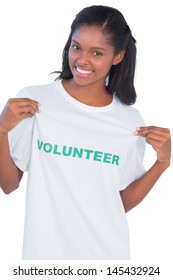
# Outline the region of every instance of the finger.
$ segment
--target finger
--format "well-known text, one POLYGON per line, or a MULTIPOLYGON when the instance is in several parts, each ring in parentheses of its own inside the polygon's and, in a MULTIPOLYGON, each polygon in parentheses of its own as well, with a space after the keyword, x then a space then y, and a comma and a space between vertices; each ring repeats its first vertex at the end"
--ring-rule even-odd
POLYGON ((25 106, 32 106, 35 111, 39 111, 40 103, 37 101, 27 98, 11 98, 13 99, 9 99, 8 103, 8 107, 11 109, 13 109, 25 106))
POLYGON ((24 112, 30 110, 34 110, 35 112, 39 112, 39 108, 37 104, 30 101, 28 102, 21 101, 21 102, 10 103, 8 107, 11 112, 15 113, 16 112, 20 112, 18 111, 24 112))
POLYGON ((16 116, 17 114, 30 113, 35 114, 37 112, 37 108, 34 107, 29 105, 25 105, 27 106, 23 106, 21 107, 15 108, 14 113, 16 116))
POLYGON ((149 138, 151 140, 158 141, 159 142, 164 141, 162 140, 167 138, 162 135, 154 133, 148 132, 150 133, 148 133, 142 137, 145 137, 148 142, 149 138))
POLYGON ((159 135, 163 137, 164 137, 165 134, 165 137, 170 134, 170 130, 168 128, 164 128, 151 126, 146 126, 148 127, 143 127, 137 128, 134 134, 137 135, 145 137, 150 134, 154 135, 154 134, 159 136, 159 135))
POLYGON ((165 150, 169 150, 171 149, 171 145, 170 138, 156 135, 157 134, 152 134, 154 135, 148 135, 145 137, 146 141, 148 144, 152 145, 153 148, 157 151, 161 151, 163 152, 165 150))
POLYGON ((35 114, 31 112, 27 112, 29 113, 24 113, 20 115, 20 121, 21 121, 27 118, 32 118, 35 114))
POLYGON ((171 154, 171 145, 170 147, 169 143, 165 145, 163 145, 165 144, 158 141, 155 141, 151 139, 147 139, 146 142, 152 146, 153 148, 157 153, 157 157, 161 159, 161 158, 165 160, 166 158, 166 160, 170 160, 171 154))
POLYGON ((7 101, 10 103, 17 103, 15 102, 20 103, 29 103, 27 102, 32 103, 38 104, 39 102, 35 100, 28 98, 20 98, 16 97, 18 98, 11 98, 7 101))
POLYGON ((146 138, 146 142, 152 146, 153 146, 153 149, 155 146, 156 149, 160 147, 160 141, 155 140, 150 138, 146 138))
POLYGON ((142 126, 136 129, 139 131, 156 131, 157 132, 162 131, 169 132, 169 130, 170 129, 161 127, 153 126, 142 126))

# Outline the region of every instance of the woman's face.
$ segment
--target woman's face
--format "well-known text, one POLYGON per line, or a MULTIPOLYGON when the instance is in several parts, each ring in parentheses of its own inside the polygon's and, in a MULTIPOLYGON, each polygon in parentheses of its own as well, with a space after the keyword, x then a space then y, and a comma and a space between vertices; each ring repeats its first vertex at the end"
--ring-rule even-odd
POLYGON ((74 81, 79 85, 87 85, 99 83, 100 84, 105 85, 105 80, 108 73, 112 65, 113 64, 117 64, 116 61, 115 51, 113 47, 109 43, 108 39, 108 35, 104 34, 97 26, 93 26, 83 25, 74 32, 69 50, 69 64, 73 77, 74 81))

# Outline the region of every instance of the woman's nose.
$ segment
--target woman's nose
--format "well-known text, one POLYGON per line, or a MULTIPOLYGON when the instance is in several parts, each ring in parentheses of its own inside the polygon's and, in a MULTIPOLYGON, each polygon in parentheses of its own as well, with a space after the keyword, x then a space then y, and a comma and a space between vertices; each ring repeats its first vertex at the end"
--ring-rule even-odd
POLYGON ((80 52, 79 57, 78 55, 77 62, 81 65, 87 65, 89 61, 88 60, 88 54, 85 52, 80 52))

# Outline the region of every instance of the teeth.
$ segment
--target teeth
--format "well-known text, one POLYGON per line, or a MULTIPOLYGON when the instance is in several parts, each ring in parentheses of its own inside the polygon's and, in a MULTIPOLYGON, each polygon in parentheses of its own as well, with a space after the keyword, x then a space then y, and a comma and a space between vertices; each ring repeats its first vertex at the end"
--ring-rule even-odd
POLYGON ((91 71, 83 70, 77 67, 78 68, 76 68, 79 73, 84 74, 89 74, 93 72, 91 71))

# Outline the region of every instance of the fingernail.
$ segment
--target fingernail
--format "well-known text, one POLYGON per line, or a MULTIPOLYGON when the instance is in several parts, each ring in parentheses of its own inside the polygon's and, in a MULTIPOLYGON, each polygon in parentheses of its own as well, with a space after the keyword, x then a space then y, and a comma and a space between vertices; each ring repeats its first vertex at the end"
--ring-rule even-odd
POLYGON ((138 131, 137 130, 133 132, 134 135, 138 135, 138 131))

